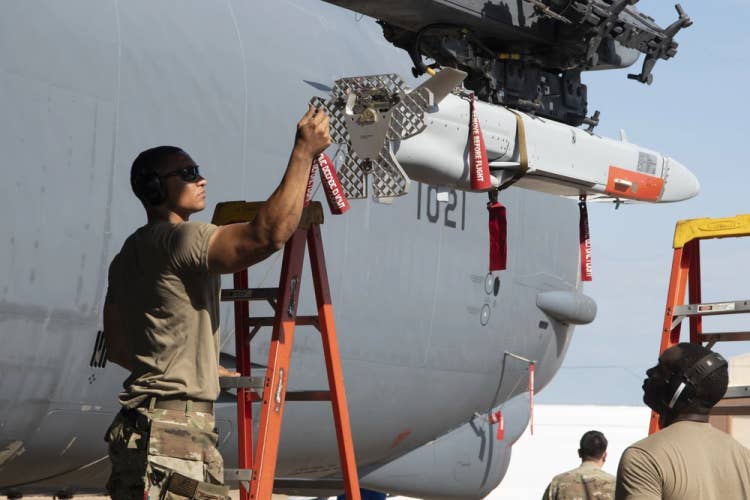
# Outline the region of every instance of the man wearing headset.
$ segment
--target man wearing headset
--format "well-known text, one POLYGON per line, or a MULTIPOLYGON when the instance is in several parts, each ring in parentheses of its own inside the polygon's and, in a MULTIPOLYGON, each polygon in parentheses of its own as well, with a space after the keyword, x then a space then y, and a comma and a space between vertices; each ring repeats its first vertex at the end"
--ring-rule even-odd
POLYGON ((146 209, 148 223, 129 236, 110 265, 108 290, 104 310, 104 324, 108 358, 131 372, 118 399, 123 407, 106 433, 113 470, 106 487, 113 499, 225 499, 228 493, 223 484, 223 462, 216 445, 213 403, 219 394, 219 376, 230 374, 219 366, 219 309, 220 275, 249 267, 281 249, 299 225, 312 159, 330 145, 329 124, 326 114, 311 107, 298 123, 294 145, 283 179, 252 222, 221 226, 189 221, 191 215, 205 208, 206 181, 193 159, 179 147, 161 146, 141 152, 131 167, 131 187, 146 209))
POLYGON ((623 452, 618 469, 615 498, 619 500, 651 499, 710 500, 750 498, 750 451, 727 434, 711 426, 708 422, 709 412, 725 394, 728 383, 727 363, 722 356, 698 344, 681 343, 664 351, 655 366, 649 369, 643 385, 645 403, 659 415, 662 430, 632 445, 623 452))

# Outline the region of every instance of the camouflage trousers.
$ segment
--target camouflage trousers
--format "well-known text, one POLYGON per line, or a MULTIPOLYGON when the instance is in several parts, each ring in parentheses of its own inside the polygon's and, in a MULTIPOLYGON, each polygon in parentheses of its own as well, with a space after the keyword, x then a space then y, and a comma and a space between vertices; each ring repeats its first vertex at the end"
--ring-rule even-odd
POLYGON ((138 408, 122 410, 115 418, 104 439, 108 442, 112 471, 106 488, 113 500, 174 500, 178 499, 221 500, 228 498, 228 489, 222 485, 223 477, 223 460, 216 446, 218 437, 213 415, 209 413, 158 409, 138 408))

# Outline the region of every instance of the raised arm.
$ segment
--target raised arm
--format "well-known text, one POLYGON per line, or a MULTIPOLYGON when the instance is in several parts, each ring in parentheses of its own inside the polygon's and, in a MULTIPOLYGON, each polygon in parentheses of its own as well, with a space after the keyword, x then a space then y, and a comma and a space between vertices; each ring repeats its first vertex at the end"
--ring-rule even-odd
POLYGON ((252 222, 226 225, 216 229, 209 242, 208 255, 208 264, 210 271, 218 273, 231 273, 250 266, 266 258, 281 248, 297 229, 300 220, 309 173, 313 159, 330 145, 329 120, 324 111, 310 107, 298 124, 294 145, 285 173, 279 185, 267 200, 252 222))

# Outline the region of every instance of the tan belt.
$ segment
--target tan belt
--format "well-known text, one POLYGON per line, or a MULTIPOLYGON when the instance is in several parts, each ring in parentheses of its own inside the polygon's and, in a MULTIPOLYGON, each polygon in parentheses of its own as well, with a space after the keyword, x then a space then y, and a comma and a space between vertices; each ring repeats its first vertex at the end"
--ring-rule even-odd
POLYGON ((190 412, 200 412, 213 414, 214 410, 214 403, 210 401, 189 399, 189 398, 166 398, 148 397, 138 406, 151 409, 160 409, 190 412))

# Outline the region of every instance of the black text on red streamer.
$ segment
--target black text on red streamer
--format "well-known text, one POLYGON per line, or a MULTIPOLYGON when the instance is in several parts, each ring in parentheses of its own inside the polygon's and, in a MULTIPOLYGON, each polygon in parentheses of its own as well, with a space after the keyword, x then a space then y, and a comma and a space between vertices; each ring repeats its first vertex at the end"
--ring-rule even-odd
POLYGON ((581 281, 592 281, 592 253, 586 201, 586 196, 582 195, 579 199, 579 210, 580 214, 579 225, 579 232, 581 276, 581 281))
POLYGON ((318 165, 317 160, 314 160, 311 167, 308 179, 304 202, 304 207, 308 206, 310 202, 312 197, 315 177, 315 175, 318 169, 318 165))
POLYGON ((342 214, 349 210, 350 206, 341 184, 336 173, 333 162, 325 153, 322 153, 314 160, 313 169, 316 163, 321 175, 321 181, 331 213, 335 215, 342 214))

